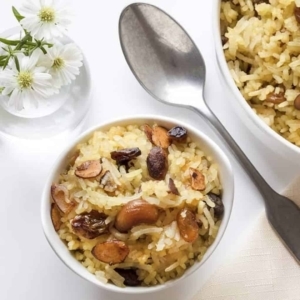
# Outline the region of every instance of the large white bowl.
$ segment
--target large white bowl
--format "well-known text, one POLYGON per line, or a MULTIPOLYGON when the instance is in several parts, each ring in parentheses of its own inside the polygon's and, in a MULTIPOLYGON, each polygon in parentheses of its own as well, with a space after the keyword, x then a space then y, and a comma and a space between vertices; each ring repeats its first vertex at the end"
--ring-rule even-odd
POLYGON ((200 131, 182 122, 176 120, 158 116, 135 116, 133 117, 123 118, 99 125, 83 133, 66 148, 63 151, 55 163, 46 182, 42 197, 41 213, 42 223, 45 235, 50 245, 58 256, 69 268, 82 277, 100 287, 114 292, 130 294, 136 294, 156 292, 174 286, 180 280, 190 275, 200 268, 211 255, 219 243, 223 235, 228 224, 233 204, 234 185, 233 172, 229 160, 218 146, 209 138, 200 131), (140 125, 154 122, 167 128, 171 128, 176 125, 184 126, 188 131, 189 135, 207 154, 212 156, 214 161, 219 165, 220 175, 220 179, 223 186, 223 191, 222 198, 225 207, 225 211, 221 225, 216 240, 209 248, 202 261, 189 268, 181 278, 165 283, 165 284, 152 287, 129 287, 121 288, 111 284, 105 284, 101 282, 75 259, 71 254, 67 247, 55 231, 50 216, 50 205, 51 201, 50 188, 52 183, 57 181, 58 176, 66 167, 68 163, 68 157, 72 152, 74 148, 79 142, 86 141, 92 134, 96 130, 106 130, 113 126, 135 124, 140 125))
POLYGON ((212 11, 213 23, 213 31, 218 67, 220 71, 220 78, 224 89, 226 89, 230 96, 228 100, 231 101, 241 119, 246 125, 247 127, 251 128, 252 133, 258 137, 263 143, 273 151, 283 157, 297 163, 300 159, 300 148, 291 143, 278 134, 259 118, 247 103, 237 87, 231 75, 227 65, 222 46, 220 27, 220 8, 221 0, 213 0, 213 7, 212 11))

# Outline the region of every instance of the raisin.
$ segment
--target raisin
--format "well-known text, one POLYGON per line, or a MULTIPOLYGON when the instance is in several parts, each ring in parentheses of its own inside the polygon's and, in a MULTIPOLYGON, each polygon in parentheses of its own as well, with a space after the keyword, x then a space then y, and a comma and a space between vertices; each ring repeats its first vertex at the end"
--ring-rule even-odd
POLYGON ((124 278, 124 284, 127 286, 139 286, 141 283, 136 272, 136 269, 126 269, 116 268, 115 270, 118 274, 124 278))
POLYGON ((208 193, 207 195, 210 199, 215 205, 214 209, 214 213, 215 217, 220 218, 221 218, 224 213, 224 205, 222 201, 220 196, 213 193, 208 193))
POLYGON ((83 213, 79 215, 75 216, 75 217, 71 222, 72 228, 75 233, 88 239, 93 239, 99 236, 108 232, 108 224, 104 223, 107 217, 104 213, 100 213, 95 210, 93 210, 89 213, 83 213))
POLYGON ((182 142, 186 140, 187 134, 187 130, 184 128, 180 126, 175 126, 177 127, 174 127, 170 130, 169 130, 168 134, 171 139, 177 141, 182 142))
POLYGON ((111 152, 111 157, 112 159, 117 161, 118 164, 126 163, 135 158, 141 155, 141 150, 137 147, 133 148, 127 148, 120 150, 111 152))

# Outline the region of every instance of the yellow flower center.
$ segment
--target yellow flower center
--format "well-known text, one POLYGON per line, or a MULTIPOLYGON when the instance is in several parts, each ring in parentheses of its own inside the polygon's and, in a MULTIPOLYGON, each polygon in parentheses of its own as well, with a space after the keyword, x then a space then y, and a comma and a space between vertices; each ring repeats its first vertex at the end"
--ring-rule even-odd
POLYGON ((62 68, 65 64, 64 60, 63 59, 58 57, 58 58, 55 59, 53 63, 53 66, 52 67, 56 69, 58 69, 62 68))
POLYGON ((44 7, 40 10, 39 14, 40 20, 43 22, 53 22, 55 19, 55 11, 50 7, 44 7))
POLYGON ((18 83, 21 88, 24 89, 28 88, 32 85, 33 81, 33 78, 31 73, 27 71, 24 71, 20 72, 17 78, 18 83))

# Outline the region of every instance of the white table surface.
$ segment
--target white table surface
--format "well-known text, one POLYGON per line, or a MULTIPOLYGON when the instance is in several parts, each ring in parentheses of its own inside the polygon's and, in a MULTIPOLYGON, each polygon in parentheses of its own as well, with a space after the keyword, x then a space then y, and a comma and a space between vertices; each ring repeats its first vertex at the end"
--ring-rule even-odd
MULTIPOLYGON (((40 201, 43 185, 53 162, 68 140, 55 138, 43 141, 22 140, 0 135, 0 160, 1 164, 0 180, 1 200, 0 217, 0 299, 7 300, 29 299, 34 300, 66 299, 79 300, 85 299, 89 300, 100 299, 114 300, 121 299, 141 299, 141 297, 115 295, 101 290, 72 273, 55 255, 43 235, 40 218, 40 201)), ((199 128, 209 135, 224 148, 200 117, 190 111, 180 108, 166 106, 153 100, 140 86, 131 73, 122 55, 118 37, 118 20, 121 9, 131 2, 126 0, 102 1, 87 0, 83 1, 71 1, 76 15, 69 35, 76 40, 84 51, 90 63, 93 82, 95 88, 93 102, 85 128, 103 121, 130 114, 148 113, 165 115, 183 120, 199 128)), ((297 166, 280 160, 260 142, 256 140, 235 113, 220 85, 216 68, 211 27, 211 13, 212 1, 196 0, 154 0, 149 2, 158 5, 176 18, 188 31, 199 47, 206 61, 208 71, 206 97, 210 105, 267 180, 277 191, 281 191, 297 174, 297 166)), ((247 237, 246 232, 263 208, 262 198, 244 172, 230 155, 235 175, 235 204, 228 229, 218 248, 211 257, 197 273, 183 282, 175 289, 157 295, 143 297, 143 299, 182 299, 187 300, 196 293, 236 245, 237 241, 247 237)), ((0 19, 0 32, 16 25, 10 9, 11 5, 17 6, 23 1, 1 0, 0 19)))

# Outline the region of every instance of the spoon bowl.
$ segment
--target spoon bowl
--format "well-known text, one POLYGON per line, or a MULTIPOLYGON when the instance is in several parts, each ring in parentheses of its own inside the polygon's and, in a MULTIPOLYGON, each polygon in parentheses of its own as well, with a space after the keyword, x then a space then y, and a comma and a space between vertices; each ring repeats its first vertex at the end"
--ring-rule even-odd
POLYGON ((122 49, 128 64, 139 82, 154 98, 167 104, 183 106, 193 110, 207 120, 212 129, 223 139, 256 185, 262 195, 266 205, 266 210, 269 221, 298 262, 300 261, 300 208, 286 197, 280 195, 273 190, 259 173, 218 119, 207 105, 204 99, 205 71, 205 63, 201 54, 196 45, 183 28, 169 15, 153 5, 141 3, 133 3, 124 9, 120 17, 119 32, 122 49))

